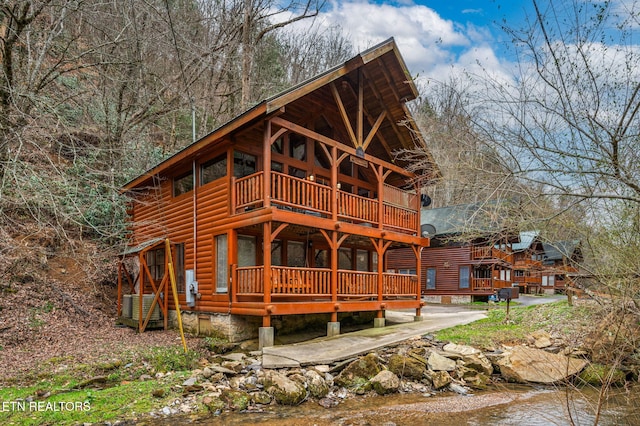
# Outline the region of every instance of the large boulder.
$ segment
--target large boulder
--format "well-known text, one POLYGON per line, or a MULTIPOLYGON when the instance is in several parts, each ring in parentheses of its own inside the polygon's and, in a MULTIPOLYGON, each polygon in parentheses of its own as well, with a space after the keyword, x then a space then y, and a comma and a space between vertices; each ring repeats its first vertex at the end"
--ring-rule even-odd
POLYGON ((493 372, 493 367, 491 362, 479 349, 469 346, 450 343, 443 347, 443 350, 449 354, 454 354, 459 355, 465 367, 475 370, 489 377, 493 372))
POLYGON ((433 350, 428 359, 428 366, 431 370, 436 371, 454 371, 456 367, 456 362, 453 360, 441 355, 433 350))
POLYGON ((309 370, 304 373, 304 377, 306 381, 309 392, 313 397, 318 398, 323 398, 327 395, 329 391, 329 387, 321 374, 314 370, 309 370))
POLYGON ((414 357, 408 357, 400 355, 393 355, 389 360, 388 365, 388 369, 398 377, 418 380, 422 379, 426 371, 426 365, 422 362, 414 357))
POLYGON ((357 388, 366 384, 370 379, 378 374, 381 370, 378 358, 375 354, 371 353, 350 363, 334 380, 334 384, 348 388, 357 388))
POLYGON ((400 380, 395 374, 388 370, 384 370, 379 372, 376 376, 371 379, 370 382, 373 388, 379 395, 383 395, 397 392, 399 388, 400 384, 400 380))
POLYGON ((278 403, 284 405, 296 405, 304 401, 307 393, 306 390, 302 384, 290 379, 284 375, 272 370, 267 370, 261 380, 265 390, 266 391, 273 396, 278 403))
POLYGON ((452 378, 448 372, 444 371, 437 371, 428 373, 433 384, 433 388, 437 390, 443 388, 447 386, 452 382, 452 378))
POLYGON ((547 352, 543 350, 522 346, 516 346, 510 351, 504 353, 502 358, 498 362, 501 374, 507 380, 523 383, 532 382, 537 383, 550 384, 560 382, 581 372, 588 363, 587 361, 547 352))

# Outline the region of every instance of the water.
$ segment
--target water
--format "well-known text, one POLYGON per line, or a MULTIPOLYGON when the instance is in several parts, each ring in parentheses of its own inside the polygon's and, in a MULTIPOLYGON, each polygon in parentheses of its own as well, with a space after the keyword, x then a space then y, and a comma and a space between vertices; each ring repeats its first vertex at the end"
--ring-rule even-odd
MULTIPOLYGON (((262 412, 230 413, 198 419, 192 424, 203 425, 251 425, 282 426, 315 425, 319 426, 348 425, 360 426, 369 425, 403 426, 432 425, 532 425, 593 425, 596 420, 595 413, 599 390, 591 388, 568 392, 565 388, 535 388, 513 385, 505 385, 496 390, 482 392, 471 396, 445 394, 429 397, 412 394, 399 394, 388 396, 359 397, 347 400, 334 408, 326 409, 313 402, 308 402, 296 407, 268 406, 262 412)), ((598 425, 640 425, 640 389, 613 389, 603 405, 602 413, 598 420, 598 425)))

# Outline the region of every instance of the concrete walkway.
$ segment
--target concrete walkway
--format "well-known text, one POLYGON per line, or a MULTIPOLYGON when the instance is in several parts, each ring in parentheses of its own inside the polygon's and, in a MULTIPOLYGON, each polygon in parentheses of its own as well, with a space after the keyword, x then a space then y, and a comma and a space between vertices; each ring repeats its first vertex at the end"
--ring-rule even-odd
POLYGON ((371 328, 341 335, 332 337, 324 337, 300 343, 263 348, 263 355, 262 364, 264 368, 293 368, 306 365, 328 364, 364 354, 381 347, 393 344, 432 332, 458 325, 467 324, 486 317, 485 312, 476 310, 470 311, 461 308, 459 312, 423 313, 423 321, 413 321, 413 312, 387 311, 387 322, 393 322, 398 324, 380 328, 371 328))

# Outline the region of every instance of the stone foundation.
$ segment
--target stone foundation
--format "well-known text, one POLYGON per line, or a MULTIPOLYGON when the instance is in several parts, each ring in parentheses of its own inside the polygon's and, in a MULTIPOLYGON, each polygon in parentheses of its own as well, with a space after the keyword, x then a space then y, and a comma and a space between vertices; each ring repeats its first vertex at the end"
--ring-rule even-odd
POLYGON ((423 300, 428 303, 443 304, 467 304, 473 301, 471 295, 427 295, 422 297, 423 300))
MULTIPOLYGON (((262 317, 232 315, 217 313, 207 313, 187 311, 181 311, 181 315, 184 331, 195 335, 216 337, 233 342, 238 342, 258 338, 258 331, 262 324, 262 317)), ((327 331, 327 324, 331 322, 331 314, 310 314, 308 315, 297 315, 273 316, 271 322, 276 334, 281 334, 285 335, 303 330, 318 328, 327 331)), ((375 317, 376 312, 361 312, 359 313, 338 313, 338 320, 342 325, 371 323, 375 317)), ((169 310, 169 327, 178 329, 176 310, 169 310)))

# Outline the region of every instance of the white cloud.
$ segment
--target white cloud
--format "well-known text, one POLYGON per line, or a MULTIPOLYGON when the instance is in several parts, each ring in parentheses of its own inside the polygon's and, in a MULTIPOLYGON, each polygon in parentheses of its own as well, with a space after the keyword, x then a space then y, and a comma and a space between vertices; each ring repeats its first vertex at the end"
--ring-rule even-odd
POLYGON ((469 59, 477 56, 480 60, 491 58, 493 66, 502 66, 490 47, 491 39, 490 30, 468 24, 463 24, 444 19, 434 10, 422 5, 408 4, 377 4, 359 0, 342 2, 335 1, 330 4, 328 9, 319 16, 319 24, 326 27, 339 25, 348 33, 356 50, 361 51, 390 37, 394 37, 411 73, 440 80, 453 70, 469 66, 476 66, 476 61, 469 59))

